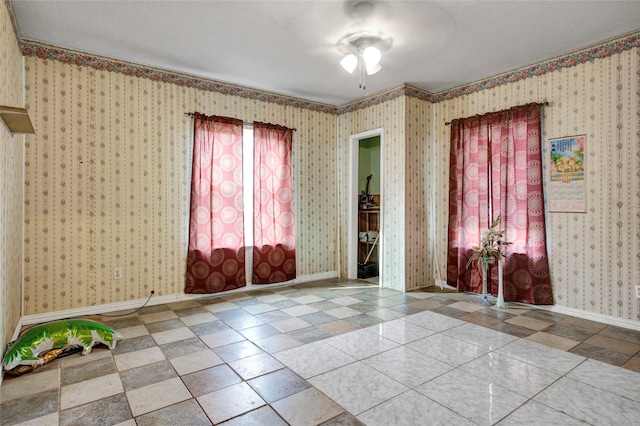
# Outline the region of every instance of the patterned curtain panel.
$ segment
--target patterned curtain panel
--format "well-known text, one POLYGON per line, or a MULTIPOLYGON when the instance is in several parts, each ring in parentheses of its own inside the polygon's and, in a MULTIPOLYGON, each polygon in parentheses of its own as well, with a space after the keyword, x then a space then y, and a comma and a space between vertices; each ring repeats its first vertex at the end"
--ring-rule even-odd
POLYGON ((242 142, 243 122, 239 120, 219 117, 209 117, 195 113, 194 122, 194 139, 191 195, 190 228, 185 293, 214 293, 246 286, 245 269, 245 261, 242 176, 242 142))
POLYGON ((464 120, 454 120, 451 125, 450 171, 449 187, 449 212, 447 270, 447 283, 461 291, 481 293, 482 277, 480 269, 471 266, 467 269, 467 263, 473 252, 471 248, 479 245, 482 233, 491 223, 489 216, 488 154, 489 138, 489 123, 487 117, 475 117, 464 120))
POLYGON ((292 130, 285 127, 255 122, 254 127, 254 238, 252 283, 257 284, 276 283, 290 280, 296 277, 295 241, 292 178, 292 130))
MULTIPOLYGON (((488 228, 493 219, 500 216, 500 229, 506 230, 506 240, 511 242, 504 264, 503 279, 505 300, 533 304, 553 304, 546 245, 545 230, 541 141, 540 104, 531 104, 504 111, 452 122, 451 135, 451 158, 448 255, 447 260, 447 282, 462 291, 481 292, 481 272, 475 268, 467 268, 467 261, 471 254, 471 247, 479 245, 482 231, 488 228)), ((494 264, 490 272, 492 294, 497 294, 497 268, 494 264)))

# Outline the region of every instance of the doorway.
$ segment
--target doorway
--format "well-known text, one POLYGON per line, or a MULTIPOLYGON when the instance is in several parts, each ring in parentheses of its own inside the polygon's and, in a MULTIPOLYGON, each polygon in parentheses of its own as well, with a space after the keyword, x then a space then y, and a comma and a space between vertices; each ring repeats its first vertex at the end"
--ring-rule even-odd
POLYGON ((377 129, 350 136, 349 182, 348 259, 348 277, 352 279, 360 278, 383 286, 383 253, 382 249, 383 233, 383 217, 382 213, 383 199, 383 184, 382 180, 383 160, 383 129, 377 129))

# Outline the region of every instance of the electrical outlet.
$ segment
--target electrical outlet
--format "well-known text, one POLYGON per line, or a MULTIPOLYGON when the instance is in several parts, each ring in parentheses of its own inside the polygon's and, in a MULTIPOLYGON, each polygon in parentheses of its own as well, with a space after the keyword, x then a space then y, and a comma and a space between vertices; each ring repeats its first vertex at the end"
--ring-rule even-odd
POLYGON ((329 247, 329 251, 331 252, 335 252, 333 251, 335 250, 334 243, 331 243, 329 247))
POLYGON ((114 268, 113 273, 113 279, 117 280, 122 278, 122 268, 114 268))
POLYGON ((640 285, 635 285, 635 297, 639 299, 640 299, 640 285))

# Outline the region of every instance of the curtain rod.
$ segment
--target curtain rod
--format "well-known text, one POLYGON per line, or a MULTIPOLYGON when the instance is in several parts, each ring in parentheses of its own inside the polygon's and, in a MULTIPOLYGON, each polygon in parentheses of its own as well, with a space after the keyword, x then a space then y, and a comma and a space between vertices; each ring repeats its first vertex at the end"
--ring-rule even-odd
MULTIPOLYGON (((186 112, 183 114, 193 117, 196 113, 194 112, 186 112)), ((253 122, 251 122, 243 121, 244 124, 253 124, 253 122)), ((298 130, 295 128, 290 129, 294 132, 298 130)), ((285 126, 275 125, 273 126, 278 126, 283 127, 285 126)))
MULTIPOLYGON (((549 102, 547 101, 540 103, 531 103, 526 105, 531 105, 536 104, 542 106, 549 106, 549 102)), ((451 121, 447 122, 445 122, 445 125, 448 126, 451 124, 451 121)), ((508 109, 507 109, 500 111, 496 111, 495 113, 506 111, 510 110, 508 109)), ((466 117, 462 119, 470 118, 472 117, 466 117)), ((516 108, 518 107, 513 107, 516 108)), ((514 108, 509 108, 512 109, 514 108)), ((526 106, 525 104, 524 106, 526 106)), ((473 117, 475 116, 471 116, 473 117)))

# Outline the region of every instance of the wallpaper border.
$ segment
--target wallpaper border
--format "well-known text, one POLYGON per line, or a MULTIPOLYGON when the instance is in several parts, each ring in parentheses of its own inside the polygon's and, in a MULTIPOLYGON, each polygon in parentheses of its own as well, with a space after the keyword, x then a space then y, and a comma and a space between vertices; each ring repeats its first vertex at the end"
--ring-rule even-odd
POLYGON ((593 62, 598 59, 606 58, 640 46, 640 29, 636 31, 619 36, 540 62, 473 82, 465 84, 433 94, 430 99, 435 103, 468 95, 485 90, 554 72, 561 69, 573 67, 588 62, 593 62))
POLYGON ((337 107, 330 105, 301 99, 217 81, 119 60, 46 44, 32 40, 24 39, 22 46, 22 52, 24 56, 33 56, 45 60, 53 60, 68 64, 88 67, 100 71, 107 71, 169 84, 227 95, 240 97, 246 99, 305 109, 324 113, 337 114, 337 107))
POLYGON ((14 11, 12 0, 4 0, 4 2, 8 11, 12 27, 19 47, 22 48, 23 44, 21 38, 16 16, 15 15, 15 9, 14 11))
MULTIPOLYGON (((486 78, 475 82, 465 84, 436 93, 430 92, 405 83, 341 106, 334 106, 226 83, 113 59, 46 44, 26 39, 21 42, 23 56, 35 56, 45 60, 54 60, 69 64, 88 67, 177 85, 265 102, 288 106, 337 115, 341 115, 384 103, 402 96, 413 97, 433 103, 444 101, 553 72, 560 69, 568 68, 614 55, 640 46, 640 29, 557 57, 486 78)), ((9 7, 11 0, 4 0, 9 7)))

